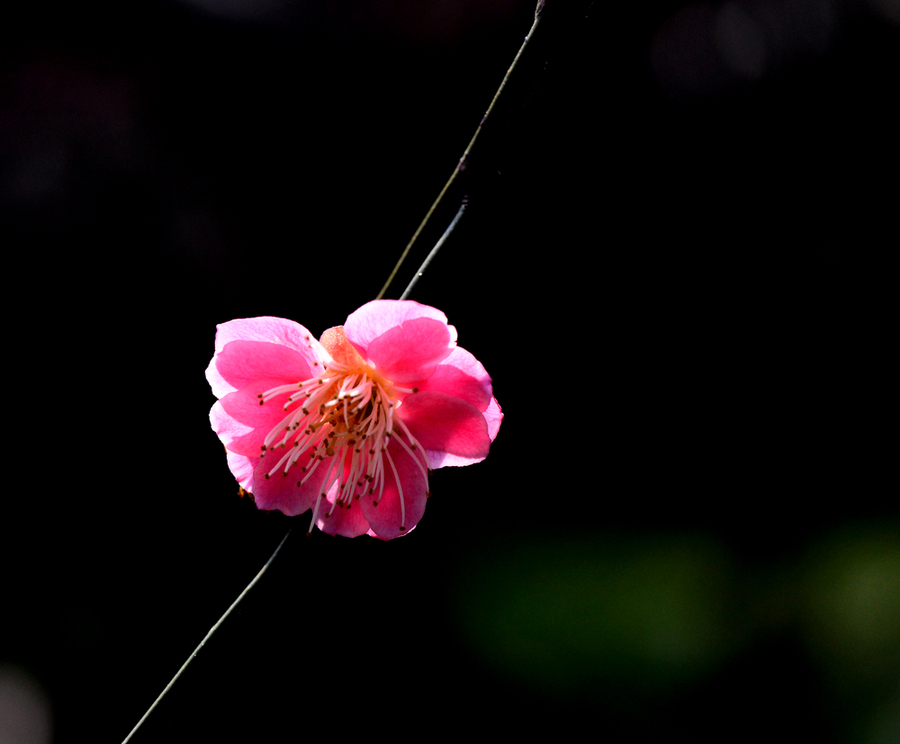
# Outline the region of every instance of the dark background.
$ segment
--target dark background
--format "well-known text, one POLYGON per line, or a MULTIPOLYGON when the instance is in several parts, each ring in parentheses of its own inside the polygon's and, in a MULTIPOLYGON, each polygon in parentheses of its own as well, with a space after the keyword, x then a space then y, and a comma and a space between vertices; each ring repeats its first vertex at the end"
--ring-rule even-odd
MULTIPOLYGON (((598 4, 549 0, 542 24, 460 181, 388 295, 396 298, 466 193, 470 210, 412 296, 442 309, 491 375, 506 418, 488 460, 473 467, 435 472, 427 515, 411 535, 392 542, 293 534, 271 571, 204 650, 134 742, 273 741, 306 737, 553 737, 635 742, 709 742, 744 738, 885 744, 900 740, 900 524, 887 389, 897 210, 896 104, 900 66, 900 14, 893 0, 764 0, 598 4)), ((32 3, 8 14, 0 28, 0 238, 5 262, 9 422, 6 492, 0 517, 4 584, 0 641, 0 742, 121 741, 213 623, 265 562, 292 522, 240 498, 206 414, 213 401, 204 377, 217 322, 263 314, 294 318, 318 335, 376 295, 406 242, 454 167, 532 22, 533 0, 214 3, 139 0, 131 3, 32 3)))

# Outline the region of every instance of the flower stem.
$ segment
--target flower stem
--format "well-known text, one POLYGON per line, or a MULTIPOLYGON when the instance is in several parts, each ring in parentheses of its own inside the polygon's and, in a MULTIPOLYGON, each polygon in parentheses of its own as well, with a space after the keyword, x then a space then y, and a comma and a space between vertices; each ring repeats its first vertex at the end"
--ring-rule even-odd
MULTIPOLYGON (((531 27, 507 72, 452 174, 431 206, 402 253, 386 282, 375 299, 382 299, 417 239, 429 221, 456 178, 465 168, 474 145, 499 98, 538 26, 544 6, 544 0, 540 0, 536 9, 534 21, 531 27)), ((432 253, 442 244, 456 225, 462 212, 462 207, 442 237, 432 253)), ((404 298, 428 263, 427 259, 404 294, 404 298)))
POLYGON ((272 563, 287 540, 293 528, 290 528, 266 563, 254 578, 213 626, 150 707, 124 740, 122 744, 127 744, 163 698, 169 691, 198 653, 230 614, 260 579, 272 563))
POLYGON ((407 299, 416 283, 456 226, 463 214, 468 204, 468 198, 464 196, 461 206, 452 221, 436 244, 425 259, 407 287, 402 294, 399 299, 403 300, 407 299))

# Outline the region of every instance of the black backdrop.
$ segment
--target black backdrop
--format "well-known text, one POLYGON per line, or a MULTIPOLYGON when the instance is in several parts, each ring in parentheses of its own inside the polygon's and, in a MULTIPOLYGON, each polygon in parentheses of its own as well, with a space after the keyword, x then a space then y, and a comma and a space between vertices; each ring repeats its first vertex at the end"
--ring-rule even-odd
MULTIPOLYGON (((898 517, 887 399, 892 253, 896 251, 896 101, 900 30, 889 5, 844 2, 598 4, 549 2, 542 26, 461 181, 388 296, 397 296, 466 193, 467 215, 412 297, 445 310, 461 341, 490 371, 506 418, 489 459, 475 467, 436 472, 427 514, 413 534, 393 542, 294 535, 264 581, 216 637, 134 741, 267 740, 308 736, 577 735, 617 741, 718 741, 742 736, 880 742, 898 731, 898 517)), ((0 727, 37 726, 48 710, 55 742, 121 740, 213 622, 261 567, 291 523, 240 498, 206 417, 213 400, 203 376, 218 322, 257 315, 290 316, 320 334, 377 293, 405 243, 452 170, 532 22, 532 2, 317 2, 185 4, 148 0, 130 3, 32 4, 9 15, 0 33, 0 157, 12 437, 2 521, 5 588, 0 639, 0 727)))

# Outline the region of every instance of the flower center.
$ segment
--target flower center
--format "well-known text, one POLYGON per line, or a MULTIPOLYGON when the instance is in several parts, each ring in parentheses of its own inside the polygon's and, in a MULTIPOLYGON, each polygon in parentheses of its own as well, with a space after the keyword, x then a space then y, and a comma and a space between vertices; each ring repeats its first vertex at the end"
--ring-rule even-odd
POLYGON ((396 441, 410 456, 423 474, 427 484, 428 456, 394 412, 406 395, 415 393, 416 389, 401 388, 382 376, 353 349, 340 329, 334 329, 322 337, 323 344, 333 358, 322 364, 323 370, 320 376, 270 389, 258 395, 261 405, 288 393, 284 406, 285 416, 266 436, 261 447, 261 457, 271 457, 277 461, 265 474, 266 480, 280 472, 286 477, 292 470, 298 474, 297 486, 301 487, 317 472, 325 469, 320 496, 316 501, 310 526, 310 531, 331 488, 337 485, 326 518, 337 508, 349 507, 354 499, 367 495, 377 507, 384 493, 386 478, 393 477, 399 493, 401 512, 401 530, 405 530, 405 504, 401 482, 395 462, 388 448, 391 441, 396 441))

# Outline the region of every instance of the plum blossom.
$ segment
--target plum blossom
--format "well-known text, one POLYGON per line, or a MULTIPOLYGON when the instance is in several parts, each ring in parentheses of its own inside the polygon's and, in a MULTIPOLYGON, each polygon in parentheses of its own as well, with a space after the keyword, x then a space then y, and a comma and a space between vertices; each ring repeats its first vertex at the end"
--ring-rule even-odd
POLYGON ((380 300, 368 303, 351 314, 343 325, 326 330, 318 342, 306 328, 291 320, 269 317, 233 320, 217 327, 215 353, 205 374, 217 399, 210 412, 211 425, 225 446, 229 468, 260 509, 279 510, 292 517, 311 509, 310 531, 315 523, 323 532, 348 536, 367 534, 388 540, 413 530, 424 513, 430 471, 439 467, 468 465, 485 459, 503 416, 492 391, 491 378, 473 355, 456 345, 457 333, 440 310, 411 301, 380 300))

